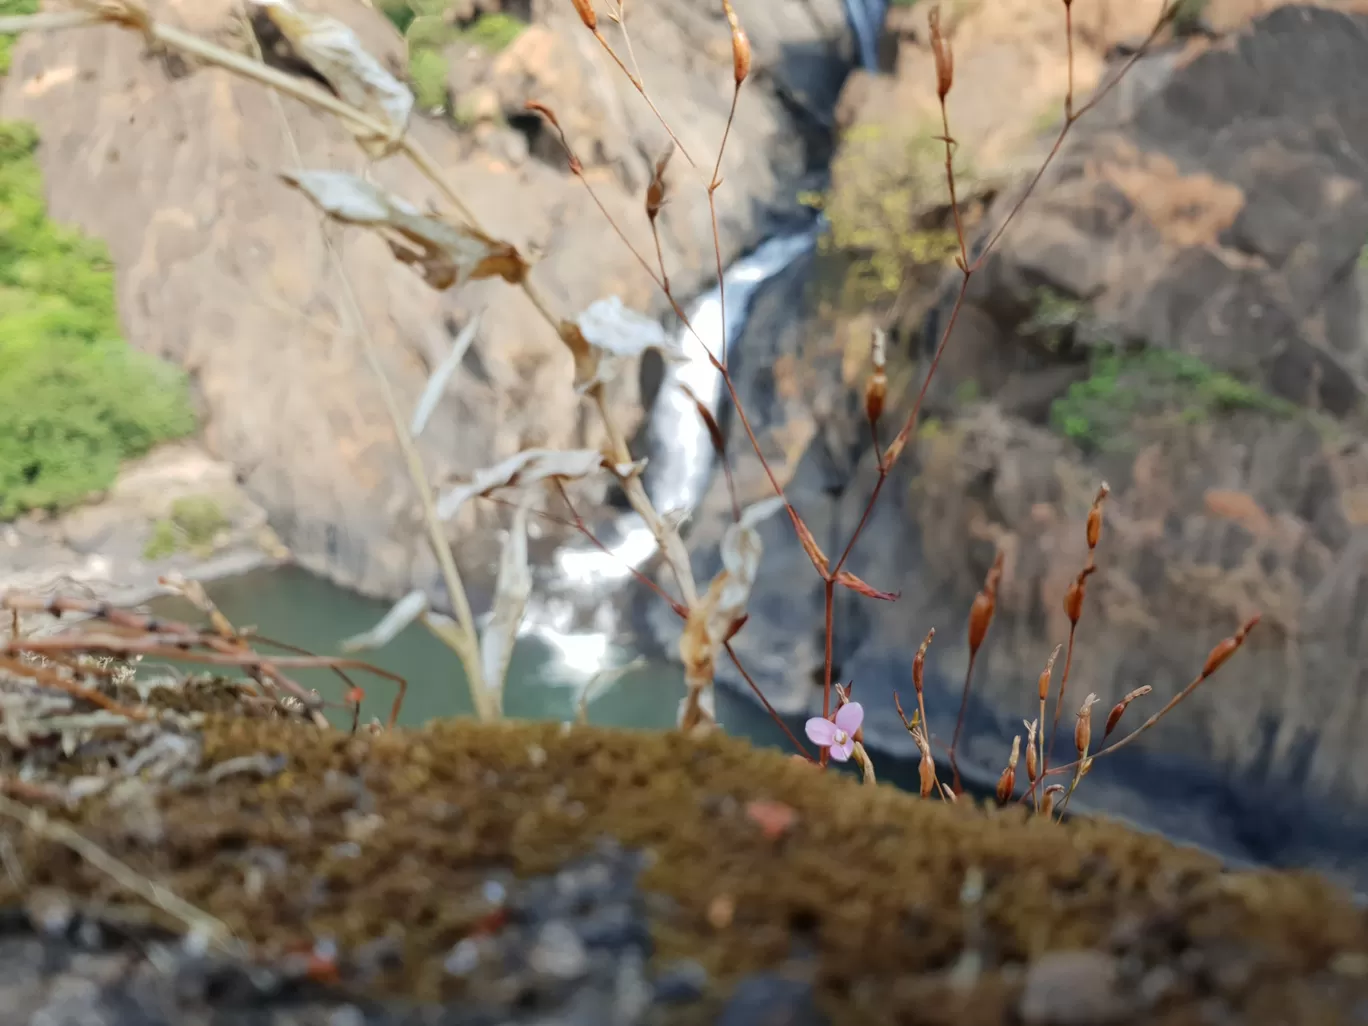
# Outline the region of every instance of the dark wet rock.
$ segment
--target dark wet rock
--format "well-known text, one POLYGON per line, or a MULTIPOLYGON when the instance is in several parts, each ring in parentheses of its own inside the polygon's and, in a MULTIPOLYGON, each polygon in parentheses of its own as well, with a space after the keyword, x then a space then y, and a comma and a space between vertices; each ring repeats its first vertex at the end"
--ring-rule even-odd
POLYGON ((742 981, 717 1020, 717 1026, 828 1026, 829 1019, 818 1009, 811 984, 779 975, 767 974, 742 981))

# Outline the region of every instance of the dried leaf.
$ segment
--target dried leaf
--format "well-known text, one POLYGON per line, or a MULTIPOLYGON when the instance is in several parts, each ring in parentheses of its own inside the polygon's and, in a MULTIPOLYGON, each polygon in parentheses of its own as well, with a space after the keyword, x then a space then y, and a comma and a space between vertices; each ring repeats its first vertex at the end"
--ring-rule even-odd
POLYGON ((760 523, 784 505, 782 497, 775 496, 745 508, 738 521, 727 528, 721 547, 723 568, 712 580, 706 593, 690 611, 680 641, 680 654, 689 693, 681 704, 680 727, 687 730, 712 720, 711 689, 715 657, 736 622, 746 614, 745 607, 758 572, 763 548, 757 529, 760 523))
POLYGON ((410 433, 415 439, 422 433, 444 392, 450 379, 463 360, 478 330, 480 318, 477 314, 462 329, 455 340, 448 355, 433 371, 415 408, 410 427, 410 433))
POLYGON ((335 171, 282 172, 281 179, 303 192, 330 217, 339 222, 371 228, 383 237, 398 260, 417 267, 428 284, 439 291, 473 280, 499 276, 514 285, 523 280, 529 268, 513 245, 495 240, 467 226, 454 226, 420 212, 414 205, 354 175, 335 171))
POLYGON ((252 0, 290 45, 296 55, 321 76, 341 99, 390 129, 388 136, 379 136, 373 131, 357 127, 351 127, 363 149, 372 156, 378 157, 390 151, 407 126, 414 106, 414 98, 409 89, 388 72, 379 61, 364 49, 355 33, 345 24, 331 17, 298 10, 289 0, 252 0))
POLYGON ((848 571, 842 570, 836 577, 836 583, 848 588, 863 596, 886 601, 896 601, 901 593, 879 591, 848 571))
POLYGON ((619 297, 613 296, 594 302, 575 319, 579 335, 592 349, 583 361, 577 357, 575 388, 581 392, 595 385, 608 382, 616 376, 624 361, 640 356, 650 349, 657 349, 667 360, 684 361, 686 357, 678 340, 670 336, 656 320, 626 308, 619 297))
POLYGON ((530 495, 525 497, 516 510, 502 551, 491 616, 482 633, 480 647, 482 675, 485 686, 493 692, 502 692, 518 631, 532 587, 532 578, 528 562, 527 539, 527 522, 532 499, 530 495))
POLYGON ((389 643, 402 631, 421 617, 428 609, 429 600, 426 592, 416 588, 399 600, 372 629, 342 641, 341 648, 345 651, 380 648, 389 643))
POLYGON ((598 450, 570 450, 528 449, 518 453, 489 468, 478 470, 469 482, 456 486, 439 497, 437 505, 438 517, 443 520, 450 520, 467 500, 501 488, 530 484, 555 478, 570 479, 582 478, 604 468, 604 457, 598 450))

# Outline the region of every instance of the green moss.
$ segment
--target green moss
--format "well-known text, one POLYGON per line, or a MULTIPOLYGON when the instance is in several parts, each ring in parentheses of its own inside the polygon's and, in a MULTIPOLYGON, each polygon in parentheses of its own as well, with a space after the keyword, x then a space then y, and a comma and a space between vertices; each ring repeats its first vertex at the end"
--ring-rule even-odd
POLYGON ((47 219, 39 169, 33 155, 37 145, 36 130, 25 124, 0 121, 0 519, 10 518, 29 508, 64 508, 110 485, 122 460, 143 453, 159 441, 187 434, 195 427, 183 374, 164 363, 131 349, 119 336, 114 297, 113 269, 104 246, 47 219))
MULTIPOLYGON (((19 16, 37 13, 39 9, 39 0, 0 0, 0 16, 19 16)), ((15 36, 0 35, 0 75, 6 74, 10 71, 12 56, 12 48, 15 40, 15 36)))
POLYGON ((465 41, 479 46, 491 53, 498 53, 511 44, 526 26, 524 22, 510 15, 501 12, 481 15, 461 32, 461 38, 465 41))
POLYGON ((229 526, 229 521, 216 500, 206 496, 187 496, 172 502, 169 517, 157 520, 143 550, 143 558, 152 562, 186 549, 204 552, 212 549, 212 543, 220 531, 229 526))
POLYGON ((147 541, 144 546, 142 556, 145 561, 155 562, 166 558, 183 549, 181 537, 174 524, 168 519, 163 518, 156 521, 147 541))
MULTIPOLYGON (((1145 1022, 1165 1026, 1196 1023, 1211 1005, 1213 976, 1230 1020, 1260 1026, 1281 1022, 1341 1022, 1363 990, 1335 991, 1328 979, 1368 944, 1368 926, 1350 900, 1313 875, 1229 872, 1213 857, 1102 821, 1047 824, 1018 808, 1001 813, 921 799, 888 786, 869 787, 723 735, 696 741, 671 733, 521 723, 436 722, 421 730, 348 735, 278 718, 229 713, 210 716, 202 731, 202 768, 282 756, 281 773, 232 772, 179 785, 149 780, 146 805, 99 796, 72 810, 54 806, 50 816, 74 820, 89 840, 226 925, 255 954, 267 960, 332 939, 347 983, 366 995, 460 1002, 508 975, 493 958, 460 975, 444 968, 454 944, 492 928, 487 880, 501 870, 523 877, 551 874, 607 837, 652 856, 640 884, 660 897, 647 906, 657 964, 688 957, 707 969, 708 992, 698 1004, 662 1007, 652 1021, 677 1026, 717 1022, 716 1006, 743 975, 782 967, 799 950, 831 1023, 956 1025, 1017 1022, 1024 965, 1050 951, 1111 950, 1139 976, 1165 965, 1178 982, 1145 1022), (387 936, 398 940, 394 958, 368 960, 364 977, 351 956, 387 936), (154 846, 129 824, 130 809, 145 820, 151 808, 160 833, 154 846), (252 850, 275 853, 269 876, 247 872, 252 850), (956 970, 968 951, 983 959, 970 976, 956 970), (978 895, 967 905, 965 883, 972 878, 978 895), (785 825, 766 832, 776 809, 785 825)), ((19 907, 40 887, 56 887, 77 902, 109 900, 111 886, 99 867, 31 831, 15 831, 9 859, 19 870, 0 874, 0 906, 19 907)), ((229 688, 219 685, 158 692, 169 701, 231 705, 229 688)), ((108 755, 81 750, 60 773, 108 773, 108 755)))
POLYGON ((411 50, 409 60, 410 81, 418 107, 429 110, 445 107, 448 101, 447 82, 448 65, 441 51, 437 49, 421 47, 411 50))
POLYGON ((1190 423, 1237 411, 1253 411, 1276 417, 1287 417, 1298 413, 1294 405, 1230 375, 1212 369, 1197 358, 1166 350, 1146 349, 1134 353, 1100 349, 1092 359, 1090 377, 1071 386, 1051 407, 1051 422, 1055 429, 1088 451, 1112 451, 1126 448, 1129 427, 1137 417, 1175 417, 1190 423))

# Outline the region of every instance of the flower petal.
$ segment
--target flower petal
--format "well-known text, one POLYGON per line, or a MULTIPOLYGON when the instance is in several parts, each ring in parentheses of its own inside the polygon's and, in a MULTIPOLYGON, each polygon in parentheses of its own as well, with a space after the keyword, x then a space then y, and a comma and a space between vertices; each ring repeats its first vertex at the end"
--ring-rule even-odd
POLYGON ((857 702, 848 702, 837 711, 835 718, 835 726, 850 735, 854 735, 860 728, 864 717, 863 706, 857 702))
POLYGON ((821 747, 826 747, 831 745, 835 739, 837 728, 831 721, 821 717, 813 717, 806 722, 805 731, 809 739, 815 744, 821 747))
POLYGON ((834 761, 844 762, 849 760, 853 752, 854 746, 854 741, 848 738, 843 744, 833 745, 829 748, 830 756, 834 761))

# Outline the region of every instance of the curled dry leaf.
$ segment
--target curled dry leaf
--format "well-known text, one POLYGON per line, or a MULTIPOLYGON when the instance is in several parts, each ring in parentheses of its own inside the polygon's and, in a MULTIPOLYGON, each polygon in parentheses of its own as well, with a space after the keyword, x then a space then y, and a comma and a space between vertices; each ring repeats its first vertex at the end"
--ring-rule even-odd
POLYGON ((761 522, 784 505, 782 497, 776 496, 747 507, 738 521, 728 527, 721 546, 722 568, 711 582, 707 592, 690 611, 680 641, 680 650, 688 692, 681 706, 679 724, 682 729, 688 730, 712 720, 710 704, 715 658, 736 622, 746 614, 745 606, 758 573, 763 547, 757 528, 761 522))
POLYGON ((459 485, 443 493, 438 499, 437 510, 440 520, 450 520, 468 500, 500 488, 530 484, 555 478, 564 479, 576 479, 585 477, 603 468, 605 464, 601 451, 588 449, 570 450, 529 449, 518 453, 491 467, 477 471, 470 482, 459 485))
POLYGON ((415 589, 399 600, 374 627, 367 631, 344 640, 340 647, 345 651, 353 651, 383 647, 395 638, 398 634, 425 614, 428 610, 429 602, 427 593, 421 589, 415 589))
POLYGON ((480 318, 477 314, 462 328, 446 358, 434 369, 415 408, 409 432, 415 439, 421 434, 438 404, 452 376, 463 360, 479 328, 480 318))
MULTIPOLYGON (((681 361, 686 358, 678 340, 670 337, 656 320, 626 308, 619 297, 613 296, 595 302, 576 318, 575 325, 579 339, 587 344, 588 349, 582 356, 576 352, 576 389, 581 392, 597 384, 611 381, 625 360, 640 356, 649 349, 656 349, 668 360, 681 361)), ((575 352, 577 340, 565 337, 567 343, 575 352)))
POLYGON ((511 283, 521 283, 529 268, 514 246, 491 238, 467 226, 455 226, 421 213, 414 205, 354 175, 335 171, 282 172, 281 179, 303 192, 330 217, 340 222, 375 229, 385 240, 398 260, 417 267, 428 284, 439 291, 477 279, 500 277, 511 283))
POLYGON ((331 17, 298 10, 289 0, 250 0, 259 12, 279 31, 298 57, 327 82, 341 99, 390 129, 388 136, 377 136, 373 130, 352 126, 359 143, 368 154, 377 157, 389 152, 407 127, 414 105, 413 94, 364 49, 355 33, 346 25, 331 17))
POLYGON ((496 694, 502 692, 518 631, 532 587, 527 548, 527 521, 533 496, 527 495, 517 507, 502 551, 490 620, 483 630, 480 642, 482 677, 486 687, 496 694))

